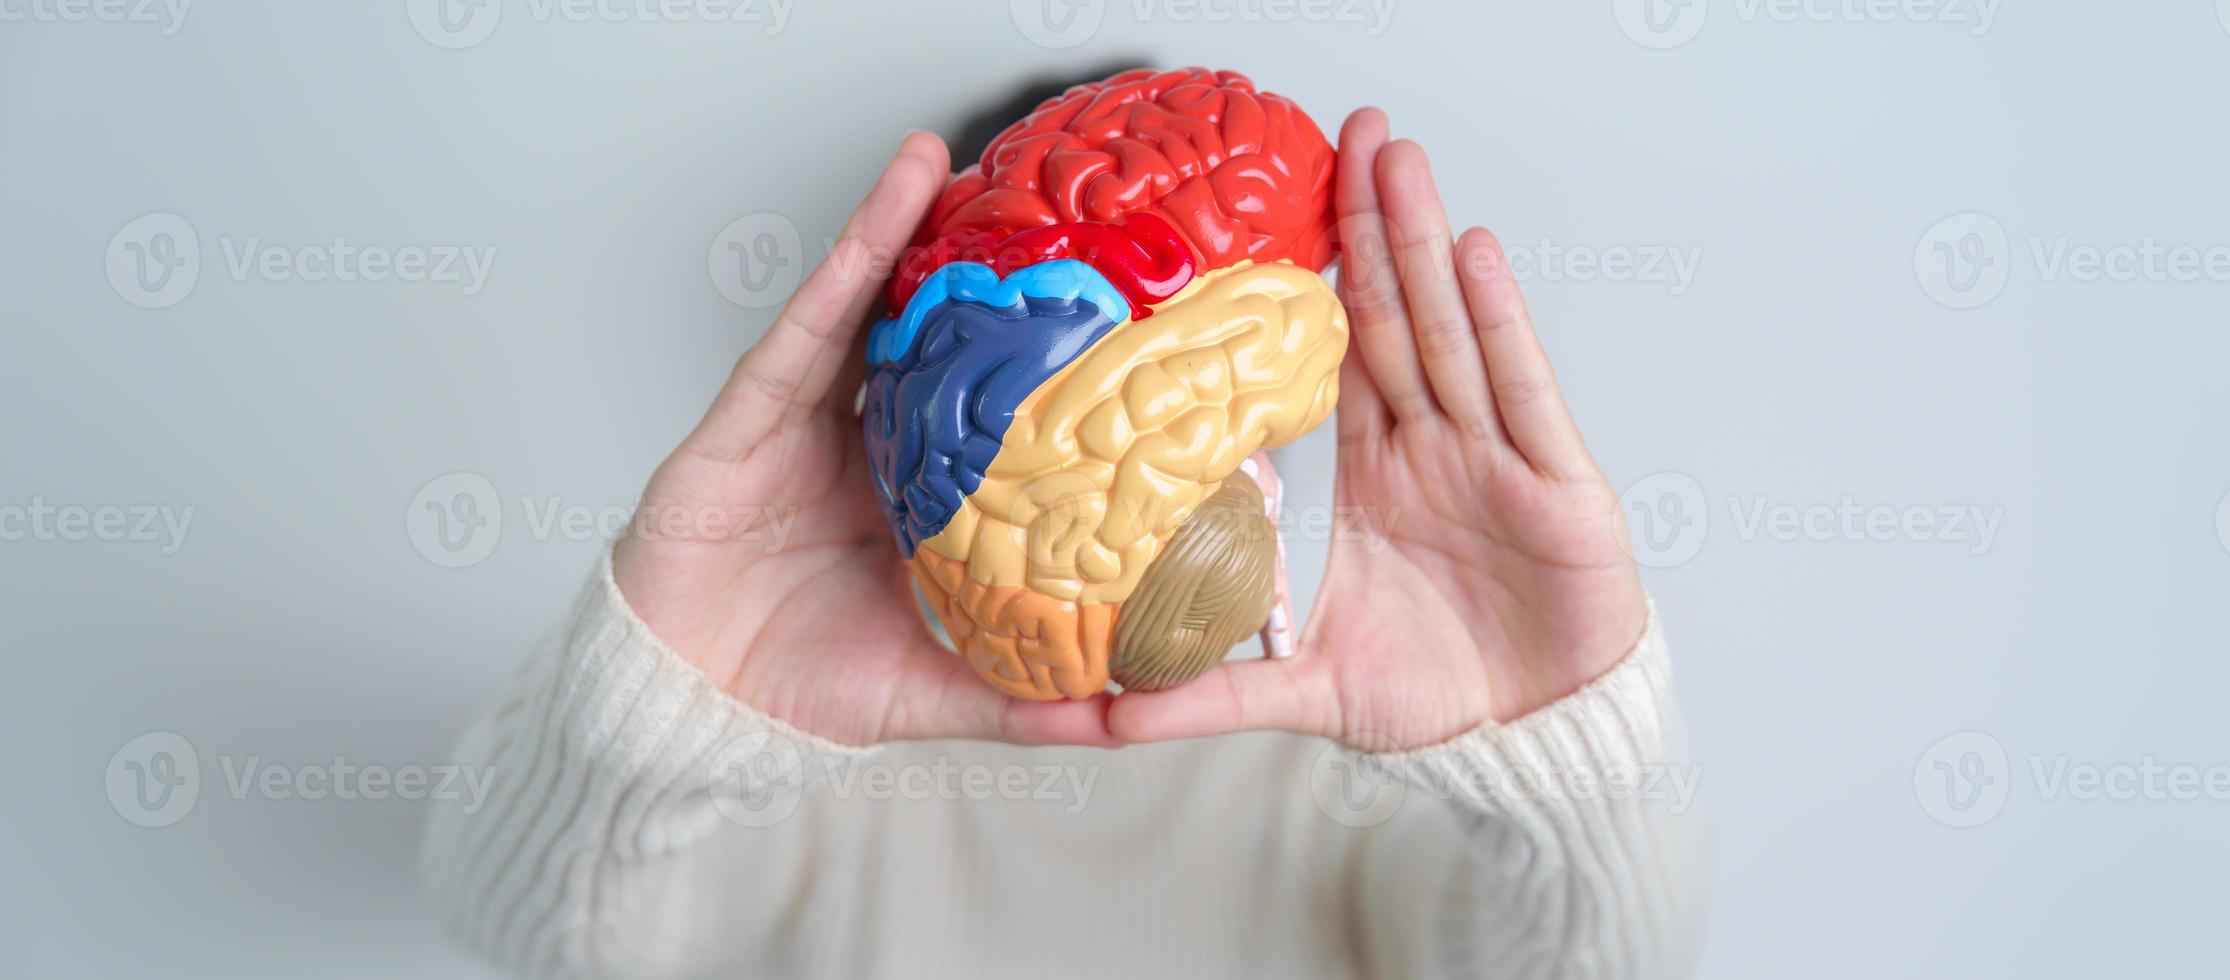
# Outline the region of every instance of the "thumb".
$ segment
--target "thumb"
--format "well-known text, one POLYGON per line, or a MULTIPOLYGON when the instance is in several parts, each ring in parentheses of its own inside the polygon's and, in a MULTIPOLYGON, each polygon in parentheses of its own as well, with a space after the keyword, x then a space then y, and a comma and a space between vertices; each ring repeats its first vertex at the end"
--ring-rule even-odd
POLYGON ((1108 731, 1122 742, 1150 742, 1209 736, 1248 730, 1276 730, 1328 736, 1337 730, 1338 708, 1328 662, 1305 656, 1301 658, 1228 662, 1179 687, 1158 691, 1125 692, 1115 698, 1107 713, 1108 731))

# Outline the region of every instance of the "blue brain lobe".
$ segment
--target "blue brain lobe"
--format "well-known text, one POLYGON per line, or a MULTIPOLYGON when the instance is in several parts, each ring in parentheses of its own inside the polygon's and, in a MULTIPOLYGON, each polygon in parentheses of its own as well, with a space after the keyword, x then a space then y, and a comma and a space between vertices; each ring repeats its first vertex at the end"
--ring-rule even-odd
POLYGON ((900 318, 878 323, 870 341, 870 367, 864 405, 865 442, 881 505, 904 556, 911 558, 921 541, 938 534, 981 482, 1022 400, 1127 317, 1128 303, 1088 265, 1063 259, 1023 269, 1001 281, 985 267, 955 263, 950 282, 933 291, 925 286, 900 318))

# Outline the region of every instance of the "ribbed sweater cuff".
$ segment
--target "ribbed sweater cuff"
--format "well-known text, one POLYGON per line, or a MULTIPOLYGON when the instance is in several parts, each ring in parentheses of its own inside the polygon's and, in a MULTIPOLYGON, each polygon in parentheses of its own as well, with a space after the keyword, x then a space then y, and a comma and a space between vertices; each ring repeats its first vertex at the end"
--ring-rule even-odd
MULTIPOLYGON (((654 809, 664 803, 694 817, 669 828, 693 837, 712 808, 689 805, 715 799, 732 819, 750 820, 748 807, 761 805, 770 792, 797 792, 834 766, 870 753, 873 749, 843 745, 803 731, 747 705, 711 683, 704 673, 670 648, 634 613, 615 583, 608 551, 577 605, 551 699, 561 707, 553 720, 566 748, 562 754, 584 770, 590 781, 610 788, 631 787, 654 809)), ((631 828, 652 836, 639 842, 642 852, 656 853, 670 846, 657 821, 643 828, 617 827, 623 839, 631 828)))

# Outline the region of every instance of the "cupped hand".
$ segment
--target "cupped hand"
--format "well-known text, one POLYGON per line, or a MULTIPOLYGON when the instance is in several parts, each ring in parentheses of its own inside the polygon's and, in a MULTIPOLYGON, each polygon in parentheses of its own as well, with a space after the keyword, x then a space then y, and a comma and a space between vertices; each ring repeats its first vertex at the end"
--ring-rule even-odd
POLYGON ((1371 749, 1433 745, 1489 721, 1510 721, 1575 691, 1616 664, 1641 636, 1648 610, 1616 497, 1579 437, 1496 238, 1477 227, 1453 241, 1423 150, 1411 141, 1390 142, 1385 115, 1367 108, 1350 117, 1341 133, 1336 196, 1343 257, 1339 285, 1354 337, 1340 377, 1336 506, 1376 536, 1335 535, 1319 596, 1294 658, 1229 662, 1185 686, 1161 692, 1126 694, 1110 709, 1110 730, 1125 740, 1145 741, 1268 728, 1369 741, 1371 749))
POLYGON ((912 603, 914 594, 872 495, 854 402, 864 370, 863 337, 889 269, 949 177, 949 153, 935 135, 911 133, 851 218, 827 259, 805 279, 766 335, 743 355, 704 418, 652 476, 631 533, 616 544, 612 565, 618 586, 633 609, 660 638, 734 697, 810 733, 853 746, 912 738, 978 738, 1030 743, 1109 744, 1106 696, 1075 702, 1023 702, 1000 695, 930 637, 912 603))

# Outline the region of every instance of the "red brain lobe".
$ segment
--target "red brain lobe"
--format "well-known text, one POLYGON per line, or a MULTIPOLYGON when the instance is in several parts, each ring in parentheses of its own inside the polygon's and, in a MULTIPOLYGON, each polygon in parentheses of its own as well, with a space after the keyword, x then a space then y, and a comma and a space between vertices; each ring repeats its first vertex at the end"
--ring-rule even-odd
POLYGON ((1331 259, 1333 150, 1309 116, 1283 97, 1259 91, 1239 73, 1193 68, 1164 71, 1138 69, 1075 88, 1045 103, 992 140, 979 161, 960 173, 936 204, 908 263, 918 276, 952 258, 956 243, 997 241, 1033 228, 1080 222, 1116 223, 1138 211, 1162 218, 1194 248, 1204 272, 1248 259, 1258 262, 1286 260, 1320 271, 1331 259))

